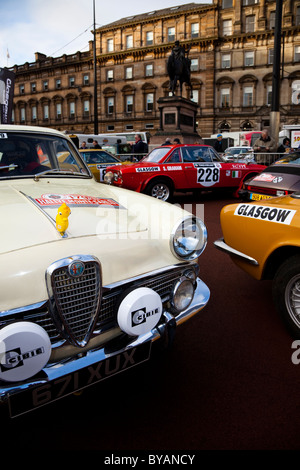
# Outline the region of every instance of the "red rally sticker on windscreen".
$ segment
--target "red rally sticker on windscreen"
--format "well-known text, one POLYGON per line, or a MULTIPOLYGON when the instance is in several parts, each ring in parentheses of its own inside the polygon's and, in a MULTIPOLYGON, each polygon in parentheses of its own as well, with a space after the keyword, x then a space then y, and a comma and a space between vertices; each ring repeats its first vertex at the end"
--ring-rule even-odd
POLYGON ((70 206, 99 206, 103 207, 120 208, 119 204, 115 200, 108 198, 103 198, 91 196, 82 195, 78 194, 44 194, 39 198, 35 199, 38 204, 42 206, 56 206, 60 205, 64 203, 70 206))

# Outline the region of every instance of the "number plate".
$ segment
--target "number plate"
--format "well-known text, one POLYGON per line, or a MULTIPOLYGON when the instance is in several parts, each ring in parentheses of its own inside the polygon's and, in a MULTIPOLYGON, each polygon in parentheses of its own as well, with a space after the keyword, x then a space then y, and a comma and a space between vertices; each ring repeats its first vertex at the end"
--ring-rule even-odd
POLYGON ((250 199, 252 200, 259 201, 257 200, 269 199, 275 196, 259 195, 261 194, 250 193, 250 199))
POLYGON ((116 374, 148 360, 150 358, 151 342, 147 342, 137 347, 125 351, 117 355, 91 365, 41 385, 40 384, 33 388, 21 391, 20 393, 12 394, 9 399, 9 409, 11 417, 15 417, 38 408, 63 397, 94 384, 116 374))

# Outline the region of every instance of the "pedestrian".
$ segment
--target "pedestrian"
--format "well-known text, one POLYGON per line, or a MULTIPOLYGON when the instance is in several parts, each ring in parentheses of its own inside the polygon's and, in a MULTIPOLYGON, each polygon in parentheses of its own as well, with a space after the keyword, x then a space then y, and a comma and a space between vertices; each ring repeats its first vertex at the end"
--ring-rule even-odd
POLYGON ((291 142, 289 138, 287 137, 286 136, 283 140, 282 144, 278 147, 277 152, 278 153, 289 153, 291 150, 291 142))
POLYGON ((86 141, 83 141, 81 145, 80 149, 87 149, 86 141))
POLYGON ((218 134, 217 136, 217 140, 215 142, 213 146, 215 150, 219 153, 223 153, 223 145, 222 138, 223 140, 222 134, 218 134))
POLYGON ((173 141, 174 145, 178 145, 182 143, 181 142, 179 138, 175 138, 173 141))
POLYGON ((257 163, 264 164, 268 164, 272 163, 272 158, 270 158, 270 153, 275 152, 276 150, 276 146, 275 141, 271 136, 270 137, 267 129, 263 129, 261 133, 261 137, 257 139, 254 143, 253 148, 255 155, 255 159, 257 163))
POLYGON ((135 144, 132 145, 132 152, 136 154, 141 154, 146 153, 145 150, 145 146, 143 141, 142 140, 140 135, 138 134, 136 134, 135 137, 135 144))
POLYGON ((94 139, 93 142, 93 147, 91 148, 97 149, 101 149, 101 147, 96 139, 94 139))
POLYGON ((170 138, 166 138, 165 142, 162 144, 160 145, 162 146, 171 145, 171 142, 170 138))

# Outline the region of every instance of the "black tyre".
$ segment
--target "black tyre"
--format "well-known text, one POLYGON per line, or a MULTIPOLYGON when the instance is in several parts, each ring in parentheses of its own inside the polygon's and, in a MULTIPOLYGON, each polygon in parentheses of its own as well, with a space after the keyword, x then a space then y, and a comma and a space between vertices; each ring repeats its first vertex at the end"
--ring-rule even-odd
POLYGON ((161 179, 157 179, 152 182, 149 183, 145 191, 145 193, 153 197, 161 200, 170 202, 172 200, 173 194, 173 189, 171 183, 170 183, 165 180, 161 179))
POLYGON ((272 290, 273 298, 275 306, 293 337, 296 339, 300 339, 300 255, 294 255, 286 260, 279 268, 276 273, 273 281, 272 290))

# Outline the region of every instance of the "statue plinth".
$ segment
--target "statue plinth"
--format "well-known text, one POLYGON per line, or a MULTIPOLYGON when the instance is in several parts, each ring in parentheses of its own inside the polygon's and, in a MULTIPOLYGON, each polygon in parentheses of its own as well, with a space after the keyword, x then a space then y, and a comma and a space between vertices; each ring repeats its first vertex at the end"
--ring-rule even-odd
POLYGON ((151 137, 151 144, 162 144, 166 138, 170 138, 172 142, 176 138, 180 139, 181 143, 185 143, 189 144, 200 140, 201 138, 196 130, 196 117, 198 104, 188 99, 175 95, 170 97, 159 98, 157 102, 160 113, 160 126, 158 131, 155 135, 151 137))

